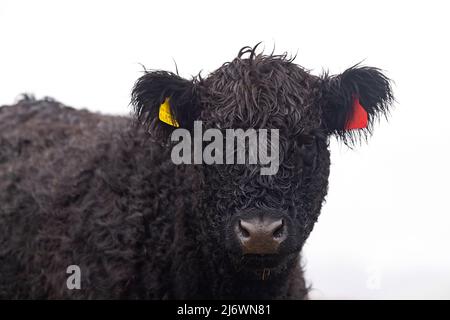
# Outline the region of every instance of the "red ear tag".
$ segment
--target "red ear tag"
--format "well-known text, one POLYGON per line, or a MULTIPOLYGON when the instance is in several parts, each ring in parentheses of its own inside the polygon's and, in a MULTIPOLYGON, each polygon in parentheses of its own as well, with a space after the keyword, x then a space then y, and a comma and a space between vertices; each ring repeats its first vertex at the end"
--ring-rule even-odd
POLYGON ((348 119, 344 129, 346 130, 357 129, 367 128, 368 124, 368 116, 367 112, 362 106, 359 101, 358 97, 354 97, 353 100, 353 104, 352 108, 353 108, 351 117, 348 119))

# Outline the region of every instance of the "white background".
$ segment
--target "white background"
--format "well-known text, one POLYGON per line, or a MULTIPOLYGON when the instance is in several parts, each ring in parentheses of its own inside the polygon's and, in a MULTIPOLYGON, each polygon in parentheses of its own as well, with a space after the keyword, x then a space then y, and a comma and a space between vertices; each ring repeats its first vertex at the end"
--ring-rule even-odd
POLYGON ((39 97, 51 96, 66 104, 111 114, 129 114, 129 91, 141 72, 140 62, 148 68, 174 70, 174 58, 182 76, 189 77, 203 70, 203 76, 235 57, 241 47, 263 41, 268 53, 276 45, 276 52, 299 53, 296 62, 318 74, 324 69, 337 74, 358 62, 384 69, 395 82, 394 88, 397 102, 389 122, 381 122, 369 144, 351 150, 333 140, 330 190, 319 221, 305 248, 305 260, 308 280, 313 284, 312 298, 450 298, 450 212, 448 204, 449 190, 449 87, 450 67, 449 33, 450 27, 448 1, 309 1, 200 1, 10 1, 0 0, 0 105, 13 103, 18 93, 29 92, 39 97))

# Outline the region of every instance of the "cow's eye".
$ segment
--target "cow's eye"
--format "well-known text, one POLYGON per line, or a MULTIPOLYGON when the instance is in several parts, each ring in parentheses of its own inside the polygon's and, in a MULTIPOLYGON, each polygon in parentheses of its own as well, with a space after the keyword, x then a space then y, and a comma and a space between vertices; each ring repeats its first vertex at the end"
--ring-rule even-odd
POLYGON ((314 166, 317 155, 317 149, 315 141, 310 143, 302 145, 302 155, 303 161, 306 166, 314 166))
POLYGON ((315 136, 310 134, 302 134, 297 137, 297 140, 300 146, 306 146, 311 144, 315 142, 315 136))
POLYGON ((308 135, 297 135, 299 136, 292 137, 289 146, 289 156, 290 162, 295 170, 301 172, 309 165, 309 156, 306 155, 310 153, 309 151, 313 142, 313 138, 308 135))
POLYGON ((299 136, 297 140, 299 148, 300 153, 301 161, 303 165, 303 169, 309 171, 314 170, 317 156, 317 145, 316 136, 311 134, 305 134, 299 136))

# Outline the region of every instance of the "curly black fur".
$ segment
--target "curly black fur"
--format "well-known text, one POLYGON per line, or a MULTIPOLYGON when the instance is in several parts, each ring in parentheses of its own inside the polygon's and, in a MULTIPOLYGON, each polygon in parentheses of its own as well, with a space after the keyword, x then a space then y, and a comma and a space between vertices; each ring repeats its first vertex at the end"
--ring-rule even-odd
POLYGON ((189 81, 169 72, 148 70, 137 82, 131 94, 136 118, 105 116, 67 107, 50 99, 37 101, 28 97, 14 105, 0 107, 0 298, 104 298, 108 299, 135 298, 157 299, 204 298, 302 299, 308 296, 300 261, 300 252, 318 217, 327 191, 330 162, 327 137, 333 133, 343 136, 356 134, 344 131, 344 126, 352 111, 348 104, 352 95, 358 95, 372 122, 378 114, 386 112, 392 98, 388 79, 376 69, 353 67, 339 76, 314 76, 285 56, 256 54, 255 48, 245 47, 234 60, 224 65, 204 79, 197 77, 189 81), (158 106, 169 97, 173 114, 182 127, 191 129, 194 120, 202 120, 206 128, 275 128, 280 130, 280 168, 275 176, 261 176, 257 165, 174 165, 170 160, 169 136, 173 128, 157 120, 158 106), (280 248, 281 262, 268 268, 269 260, 243 256, 229 231, 230 222, 239 214, 259 211, 285 215, 291 224, 289 237, 280 248), (66 268, 74 263, 82 269, 82 290, 68 290, 66 268))
POLYGON ((390 107, 394 100, 389 79, 378 68, 366 67, 360 67, 356 65, 344 71, 341 75, 329 77, 325 75, 327 79, 324 83, 324 98, 327 102, 325 104, 324 120, 328 131, 338 136, 346 143, 356 143, 361 137, 365 138, 372 133, 374 122, 381 116, 387 116, 390 107), (351 117, 353 100, 354 96, 358 98, 368 114, 369 123, 367 128, 359 130, 343 130, 347 121, 351 117))

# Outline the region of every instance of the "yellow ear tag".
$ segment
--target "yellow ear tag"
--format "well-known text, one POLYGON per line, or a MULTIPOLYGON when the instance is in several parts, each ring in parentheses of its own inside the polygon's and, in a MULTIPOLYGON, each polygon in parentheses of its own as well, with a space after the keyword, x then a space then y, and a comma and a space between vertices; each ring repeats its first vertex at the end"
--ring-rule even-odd
POLYGON ((169 98, 166 98, 164 102, 160 105, 159 112, 159 119, 163 122, 170 125, 175 127, 179 127, 179 125, 177 121, 173 118, 171 111, 169 102, 169 98))

